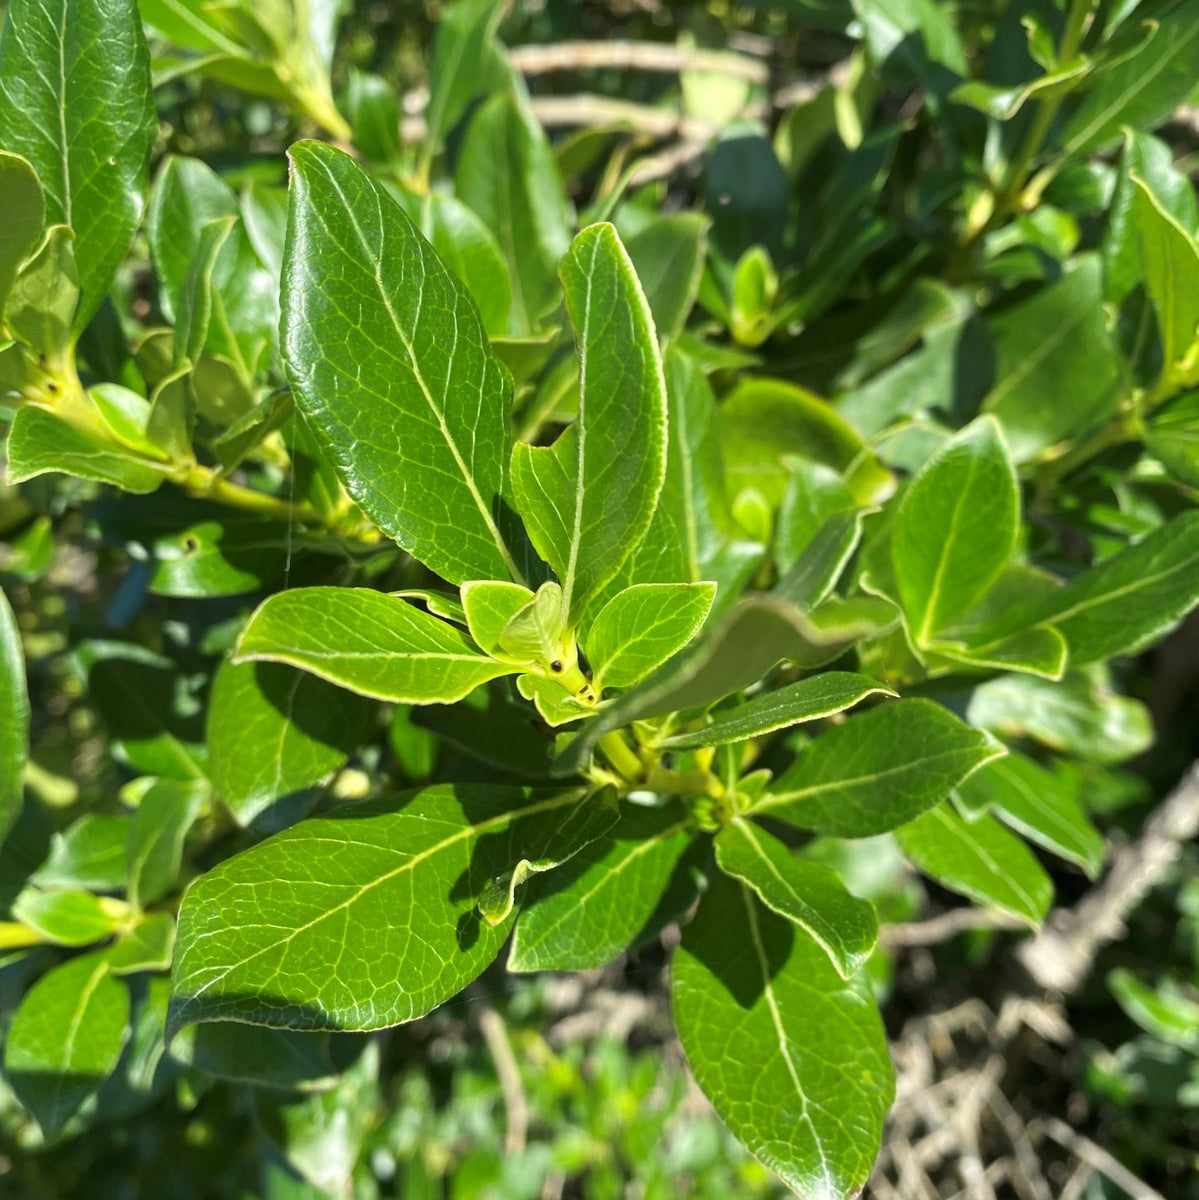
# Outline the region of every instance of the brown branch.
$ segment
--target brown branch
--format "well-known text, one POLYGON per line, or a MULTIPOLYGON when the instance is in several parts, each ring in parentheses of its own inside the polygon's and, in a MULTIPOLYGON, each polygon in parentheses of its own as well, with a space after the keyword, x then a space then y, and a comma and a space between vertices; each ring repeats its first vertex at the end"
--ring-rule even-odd
POLYGON ((1120 1188, 1133 1200, 1165 1200, 1161 1194, 1138 1178, 1103 1148, 1077 1132, 1059 1118, 1051 1117, 1039 1123, 1039 1127, 1053 1140, 1075 1155, 1078 1159, 1103 1175, 1120 1188))

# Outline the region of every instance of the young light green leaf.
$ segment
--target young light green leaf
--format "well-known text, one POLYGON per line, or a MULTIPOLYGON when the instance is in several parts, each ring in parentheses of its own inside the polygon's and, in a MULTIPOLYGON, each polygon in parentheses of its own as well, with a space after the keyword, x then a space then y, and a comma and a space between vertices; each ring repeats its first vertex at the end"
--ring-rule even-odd
POLYGON ((217 794, 239 823, 268 833, 304 814, 320 790, 354 752, 365 729, 369 705, 353 694, 347 694, 313 675, 273 663, 235 663, 224 661, 214 676, 208 711, 206 736, 213 781, 217 794))
POLYGON ((597 615, 586 636, 586 652, 594 673, 596 693, 608 688, 626 688, 632 686, 674 655, 696 636, 707 617, 716 593, 716 585, 712 583, 636 584, 614 595, 597 615))
POLYGON ((79 279, 74 250, 74 233, 69 227, 59 224, 50 227, 35 250, 21 268, 9 290, 4 316, 7 328, 15 339, 52 362, 62 360, 73 336, 73 327, 79 300, 79 279))
MULTIPOLYGON (((534 600, 534 593, 522 585, 504 581, 467 581, 461 588, 462 605, 469 632, 479 647, 491 656, 503 657, 501 638, 509 621, 534 600)), ((533 661, 531 656, 518 661, 533 661)))
POLYGON ((65 946, 85 946, 111 936, 128 914, 128 906, 122 901, 108 897, 100 897, 83 890, 62 890, 44 891, 27 887, 12 904, 12 915, 17 921, 36 932, 42 940, 65 946))
POLYGON ((717 862, 723 872, 750 886, 765 906, 796 924, 821 947, 843 979, 851 978, 872 952, 877 938, 877 918, 872 904, 854 897, 846 888, 837 872, 828 866, 803 859, 762 828, 742 818, 736 818, 719 832, 714 841, 717 862))
POLYGON ((803 722, 824 718, 852 707, 871 695, 896 696, 895 692, 867 677, 847 672, 824 672, 771 691, 764 692, 745 703, 716 713, 709 723, 697 729, 670 735, 660 744, 671 749, 695 748, 740 742, 803 722))
POLYGON ((54 834, 51 839, 49 854, 29 881, 46 889, 76 888, 99 892, 123 891, 126 879, 125 850, 129 820, 127 816, 113 816, 85 813, 65 830, 54 834))
POLYGON ((1127 969, 1119 968, 1108 974, 1108 985, 1120 1006, 1137 1025, 1154 1037, 1193 1052, 1199 1051, 1199 1004, 1183 992, 1176 983, 1167 978, 1155 990, 1142 983, 1127 969))
POLYGON ((576 333, 580 365, 580 405, 578 418, 551 447, 514 446, 512 466, 514 492, 533 544, 558 575, 569 625, 576 625, 592 599, 613 578, 647 532, 662 488, 665 471, 666 392, 661 359, 651 314, 630 261, 612 226, 600 223, 579 233, 561 267, 567 305, 576 333))
POLYGON ((1103 837, 1090 822, 1075 797, 1058 777, 1022 755, 1010 753, 984 767, 959 785, 956 795, 960 805, 971 813, 992 811, 1026 838, 1081 867, 1093 879, 1102 865, 1104 851, 1103 837))
POLYGON ((45 203, 41 186, 31 165, 19 155, 0 151, 0 206, 7 216, 4 227, 0 232, 0 319, 3 318, 6 300, 18 268, 37 243, 45 222, 45 203))
POLYGON ((460 699, 483 682, 513 672, 513 667, 484 656, 460 630, 400 599, 368 588, 296 588, 270 596, 255 612, 236 646, 234 662, 271 661, 289 664, 368 697, 415 704, 447 702, 460 699))
POLYGON ((486 223, 498 241, 507 262, 512 290, 510 333, 523 336, 537 329, 545 316, 559 306, 559 293, 555 272, 569 247, 573 220, 562 181, 546 136, 522 99, 504 90, 490 96, 472 116, 458 160, 456 174, 456 194, 486 223))
POLYGON ((736 1137, 801 1196, 830 1198, 854 1195, 864 1187, 878 1150, 884 1116, 894 1095, 893 1075, 882 1024, 865 977, 843 980, 815 941, 787 920, 765 908, 745 885, 717 874, 703 898, 696 918, 686 927, 671 970, 672 1006, 679 1037, 695 1080, 736 1137))
POLYGON ((996 421, 984 417, 968 426, 934 455, 909 485, 896 514, 892 539, 893 569, 910 630, 918 645, 927 645, 934 634, 972 606, 1003 571, 1014 550, 1019 520, 1019 491, 1016 475, 996 421))
POLYGON ((548 580, 506 620, 499 636, 499 644, 503 658, 520 663, 537 663, 545 668, 559 660, 564 653, 563 643, 566 626, 562 590, 554 580, 548 580))
POLYGON ((553 728, 593 715, 595 711, 594 706, 581 701, 554 680, 540 675, 525 674, 518 677, 517 686, 521 696, 534 703, 543 721, 553 728))
POLYGON ((1035 927, 1041 923, 1052 901, 1053 887, 1050 878, 1024 843, 988 814, 969 822, 958 816, 950 804, 940 805, 895 832, 895 837, 907 857, 924 873, 948 888, 971 898, 977 903, 1011 913, 1035 927))
POLYGON ((1022 675, 1004 675, 979 685, 970 697, 966 712, 969 722, 1006 738, 1029 737, 1049 747, 1099 762, 1119 762, 1147 749, 1153 742, 1152 720, 1148 710, 1141 702, 1115 694, 1105 678, 1081 672, 1070 672, 1058 683, 1022 675))
POLYGON ((969 646, 953 642, 933 641, 927 645, 929 664, 933 668, 936 655, 949 661, 950 669, 962 666, 986 670, 1017 671, 1056 681, 1062 678, 1067 666, 1068 649, 1065 639, 1057 629, 1051 626, 1041 626, 1019 632, 984 646, 969 646))
POLYGON ((181 908, 168 1035, 190 1023, 231 1020, 298 1029, 375 1029, 420 1017, 464 987, 492 960, 509 933, 507 923, 491 928, 475 912, 488 881, 512 869, 580 801, 581 791, 556 792, 483 785, 441 785, 337 810, 328 816, 310 819, 215 867, 189 888, 181 908))
POLYGON ((513 549, 507 478, 510 437, 506 425, 512 381, 491 352, 476 309, 464 288, 441 262, 394 199, 349 156, 319 142, 301 142, 291 149, 293 172, 283 290, 283 352, 298 407, 315 430, 347 490, 382 530, 447 581, 522 576, 513 549))
POLYGON ((11 1023, 5 1045, 5 1071, 15 1093, 36 1119, 46 1139, 52 1138, 116 1067, 126 1036, 129 1014, 129 991, 112 976, 102 954, 90 954, 69 960, 46 974, 27 992, 11 1023))
POLYGON ((479 913, 489 925, 495 926, 507 921, 516 905, 516 891, 533 876, 558 868, 608 832, 619 818, 619 806, 615 789, 608 788, 583 795, 574 808, 564 813, 546 833, 539 847, 520 859, 513 868, 492 879, 484 888, 478 903, 479 913))
POLYGON ((812 611, 830 596, 841 575, 861 540, 864 511, 847 511, 832 514, 806 546, 791 568, 776 584, 774 594, 805 611, 812 611))
POLYGON ((148 155, 156 130, 150 83, 149 56, 135 0, 15 0, 9 5, 7 26, 0 50, 0 144, 29 160, 44 189, 47 221, 69 225, 75 232, 75 250, 83 296, 73 327, 80 331, 103 301, 119 264, 129 248, 144 207, 148 155))
POLYGON ((687 850, 695 844, 690 822, 675 805, 652 809, 627 805, 618 822, 605 837, 591 843, 560 870, 531 882, 516 924, 507 965, 510 971, 580 970, 603 966, 622 951, 639 944, 687 906, 696 888, 684 866, 687 850))
POLYGON ((122 929, 115 941, 102 952, 113 975, 122 976, 148 971, 164 971, 170 968, 175 934, 175 923, 173 915, 167 911, 145 914, 130 928, 122 929))
POLYGON ((22 807, 25 769, 29 752, 30 706, 28 697, 23 654, 19 629, 7 597, 0 590, 0 843, 14 823, 22 807))
POLYGON ((175 887, 182 862, 184 839, 207 803, 209 787, 207 781, 186 781, 161 779, 149 781, 145 789, 139 789, 137 805, 130 824, 127 848, 128 885, 127 892, 130 903, 139 908, 160 899, 175 887))
POLYGON ((1005 752, 1002 746, 986 734, 968 726, 939 705, 923 699, 900 700, 857 715, 827 731, 802 750, 792 766, 770 785, 753 809, 821 833, 848 838, 868 837, 902 826, 943 801, 972 772, 1005 752))
POLYGON ((807 459, 796 459, 779 508, 775 532, 774 553, 779 572, 785 574, 794 566, 803 552, 831 517, 855 509, 854 498, 842 476, 831 468, 807 459))

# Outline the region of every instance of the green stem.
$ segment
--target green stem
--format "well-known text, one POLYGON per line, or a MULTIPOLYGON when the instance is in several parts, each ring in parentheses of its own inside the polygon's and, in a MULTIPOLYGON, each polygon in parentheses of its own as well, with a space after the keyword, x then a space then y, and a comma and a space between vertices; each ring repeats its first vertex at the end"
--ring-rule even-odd
POLYGON ((1048 462, 1036 477, 1036 493, 1039 502, 1045 500, 1062 480, 1111 448, 1138 439, 1138 431, 1135 416, 1131 411, 1122 411, 1089 437, 1059 457, 1048 462))
POLYGON ((599 740, 598 745, 602 749, 614 768, 630 783, 642 783, 645 777, 645 767, 625 740, 619 730, 613 730, 603 735, 599 740))
POLYGON ((324 518, 318 511, 305 504, 296 504, 232 483, 207 467, 193 466, 178 483, 193 497, 208 499, 247 512, 283 521, 311 524, 325 524, 324 518))

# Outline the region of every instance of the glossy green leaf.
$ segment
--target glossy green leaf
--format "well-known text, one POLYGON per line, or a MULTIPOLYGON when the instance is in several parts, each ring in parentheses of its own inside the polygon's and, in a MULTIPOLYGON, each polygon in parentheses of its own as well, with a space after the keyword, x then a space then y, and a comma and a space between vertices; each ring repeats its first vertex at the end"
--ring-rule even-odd
POLYGON ((1158 31, 1139 52, 1099 75, 1096 82, 1064 128, 1060 145, 1067 155, 1082 154, 1117 140, 1123 126, 1151 128, 1165 120, 1193 92, 1195 75, 1199 67, 1199 10, 1187 3, 1176 3, 1161 13, 1158 31))
POLYGON ((575 624, 591 600, 615 576, 649 528, 665 476, 666 393, 661 359, 652 319, 637 277, 613 227, 601 223, 579 233, 561 267, 567 306, 576 334, 580 365, 580 407, 578 419, 549 448, 517 443, 512 460, 513 490, 533 544, 558 575, 568 622, 575 624))
POLYGON ((605 837, 591 843, 560 869, 531 882, 515 927, 507 965, 511 971, 580 970, 602 966, 672 918, 695 896, 684 858, 694 841, 689 821, 675 805, 654 809, 626 805, 619 821, 605 837))
POLYGON ((925 699, 898 700, 852 717, 842 724, 826 731, 800 753, 791 767, 772 783, 753 809, 818 832, 840 837, 858 838, 872 836, 904 825, 940 803, 975 770, 1004 753, 1003 747, 979 730, 970 728, 947 710, 925 699))
POLYGON ((623 689, 635 684, 675 654, 696 636, 707 617, 716 593, 716 585, 709 583, 688 584, 638 584, 617 593, 598 613, 587 634, 586 647, 597 693, 609 687, 623 689))
POLYGON ((486 882, 512 869, 579 800, 580 791, 550 792, 497 786, 443 785, 350 807, 302 823, 215 867, 187 891, 181 911, 174 975, 170 1031, 198 1021, 233 1020, 299 1029, 375 1029, 420 1017, 464 987, 493 959, 510 931, 506 923, 492 928, 475 913, 486 882))
POLYGON ((1023 836, 1061 857, 1077 864, 1092 878, 1097 875, 1103 861, 1104 843, 1102 836, 1089 821, 1077 800, 1061 779, 1022 755, 1011 753, 984 767, 959 785, 957 796, 959 803, 971 813, 992 811, 1023 836))
POLYGON ((1102 303, 1101 267, 1097 255, 1079 256, 1057 283, 1006 309, 987 322, 994 346, 994 379, 983 406, 1000 420, 1011 456, 1017 464, 1024 463, 1049 446, 1103 422, 1114 412, 1122 384, 1121 367, 1102 303))
POLYGON ((1067 643, 1061 633, 1050 625, 1020 632, 983 646, 969 646, 958 643, 934 641, 927 646, 931 667, 937 658, 948 660, 949 670, 961 667, 989 670, 1018 671, 1051 680, 1059 680, 1066 670, 1068 655, 1067 643))
POLYGON ((12 905, 12 913, 15 919, 38 934, 44 940, 66 946, 85 946, 112 936, 127 913, 127 905, 121 901, 80 890, 64 890, 44 891, 27 888, 12 905))
POLYGON ((1115 694, 1105 680, 1080 672, 1069 672, 1059 683, 1022 675, 1007 675, 985 682, 973 691, 966 711, 971 723, 1006 738, 1029 737, 1049 747, 1099 762, 1120 762, 1145 750, 1153 741, 1152 719, 1147 708, 1138 701, 1115 694))
POLYGON ((16 820, 22 806, 25 768, 29 752, 30 709, 20 633, 14 614, 4 593, 0 590, 0 843, 16 820))
POLYGON ((126 816, 110 816, 86 813, 63 830, 52 835, 48 857, 31 877, 32 882, 44 888, 74 888, 100 892, 123 891, 127 876, 125 850, 129 820, 126 816))
POLYGON ((127 850, 128 881, 127 894, 131 903, 140 907, 160 899, 175 887, 181 867, 184 841, 188 832, 205 807, 208 791, 207 781, 185 781, 162 779, 150 781, 139 793, 137 806, 131 820, 127 850))
POLYGON ((157 129, 150 88, 149 56, 134 0, 16 0, 8 7, 8 21, 0 51, 0 144, 30 161, 44 189, 47 221, 69 225, 75 232, 75 253, 84 298, 75 319, 75 330, 82 329, 102 301, 129 246, 144 208, 148 154, 157 129))
POLYGON ((350 75, 344 99, 344 106, 353 130, 353 143, 366 158, 377 163, 386 163, 398 158, 402 148, 400 126, 401 118, 399 97, 393 85, 379 75, 353 69, 350 75))
POLYGON ((284 356, 296 401, 351 495, 382 530, 450 583, 520 574, 501 526, 507 523, 510 379, 490 351, 475 308, 462 284, 444 266, 388 192, 347 155, 321 143, 303 142, 291 148, 293 173, 283 291, 284 356))
POLYGON ((206 733, 213 783, 221 800, 240 823, 268 831, 303 814, 323 787, 356 749, 363 734, 370 706, 357 696, 343 692, 315 676, 273 663, 233 663, 227 660, 215 672, 209 704, 206 733))
POLYGON ((175 923, 173 915, 167 912, 157 912, 143 915, 137 923, 121 931, 116 939, 104 952, 110 971, 119 976, 151 971, 164 971, 170 968, 175 934, 175 923))
POLYGON ((709 723, 697 729, 671 735, 661 742, 664 747, 679 749, 721 745, 748 740, 803 722, 824 718, 852 707, 871 695, 896 696, 895 692, 867 677, 847 672, 830 671, 821 673, 774 690, 761 693, 743 704, 717 712, 709 723))
POLYGON ((1022 841, 987 814, 969 822, 960 817, 947 803, 937 807, 896 831, 895 837, 907 857, 923 872, 944 886, 967 896, 979 904, 1008 912, 1035 926, 1040 925, 1052 901, 1053 889, 1050 878, 1022 841))
POLYGON ((643 288, 659 335, 664 341, 677 337, 682 331, 697 295, 704 262, 707 222, 701 215, 693 213, 670 213, 655 216, 626 238, 625 244, 643 288))
POLYGON ((671 972, 672 1006, 679 1037, 696 1082, 736 1137, 801 1196, 832 1197, 850 1196, 864 1188, 880 1144, 883 1119, 893 1096, 893 1075, 881 1021, 865 977, 843 980, 818 944, 789 921, 765 908, 745 885, 717 875, 676 951, 671 972))
POLYGON ((974 422, 942 447, 911 482, 896 513, 892 537, 892 565, 909 627, 917 643, 925 646, 936 632, 971 607, 1005 568, 1015 547, 1019 521, 1019 487, 997 422, 984 418, 974 422))
POLYGON ((512 284, 511 333, 520 335, 532 332, 559 303, 560 294, 555 273, 569 247, 573 222, 562 182, 544 133, 527 109, 527 105, 513 95, 501 92, 483 102, 471 119, 458 161, 456 175, 456 194, 485 222, 497 239, 507 263, 512 284))
POLYGON ((615 789, 607 788, 583 796, 574 807, 564 812, 546 832, 538 847, 532 849, 509 870, 494 878, 485 886, 478 902, 479 913, 489 925, 496 926, 508 920, 516 905, 516 893, 530 878, 558 868, 608 832, 619 818, 619 807, 615 789))
POLYGON ((562 752, 555 764, 555 771, 569 775, 581 769, 602 734, 638 720, 695 707, 705 707, 734 692, 752 685, 781 660, 788 659, 808 668, 836 657, 862 636, 879 636, 895 626, 899 614, 885 601, 872 599, 841 605, 830 602, 810 614, 771 595, 757 594, 743 598, 719 624, 589 721, 562 752))
POLYGON ((715 838, 716 860, 722 871, 748 885, 767 908, 793 922, 820 946, 843 979, 851 978, 873 950, 877 937, 877 919, 872 905, 850 894, 836 871, 820 863, 804 860, 759 826, 742 818, 736 818, 722 829, 715 838))
POLYGON ((299 588, 274 594, 259 607, 240 637, 233 660, 283 662, 366 696, 406 703, 447 702, 460 699, 483 682, 512 672, 513 667, 482 655, 461 631, 397 597, 362 588, 299 588))
POLYGON ((4 228, 0 232, 0 318, 2 318, 8 293, 21 263, 36 246, 45 221, 45 201, 39 181, 30 163, 19 155, 0 151, 0 202, 7 217, 4 228))
MULTIPOLYGON (((461 588, 462 607, 469 632, 476 644, 486 653, 504 658, 501 641, 509 622, 535 599, 535 594, 524 586, 506 581, 467 581, 461 588)), ((541 648, 539 638, 531 654, 515 659, 521 662, 531 662, 541 648)))
POLYGON ((1199 248, 1193 232, 1187 229, 1163 206, 1145 180, 1134 174, 1131 178, 1137 190, 1133 211, 1141 241, 1145 287, 1154 305, 1162 348, 1163 369, 1169 379, 1177 372, 1192 379, 1199 375, 1199 350, 1195 347, 1199 336, 1199 248))
POLYGON ((10 430, 7 443, 7 482, 18 483, 48 473, 62 473, 97 482, 111 484, 129 492, 143 494, 155 491, 165 481, 164 465, 151 463, 142 455, 113 441, 93 437, 48 411, 37 406, 26 405, 19 410, 10 430))
POLYGON ((46 1137, 51 1139, 115 1068, 125 1041, 129 1014, 129 999, 126 987, 112 977, 102 954, 77 957, 49 971, 27 992, 11 1023, 5 1046, 5 1072, 19 1099, 33 1114, 46 1137))

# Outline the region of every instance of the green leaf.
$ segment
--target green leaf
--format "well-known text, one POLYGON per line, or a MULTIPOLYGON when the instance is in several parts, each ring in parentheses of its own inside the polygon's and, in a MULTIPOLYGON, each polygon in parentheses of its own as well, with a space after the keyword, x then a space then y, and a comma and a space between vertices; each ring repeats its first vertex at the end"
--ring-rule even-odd
POLYGON ((820 946, 843 979, 850 979, 868 958, 877 940, 877 919, 872 905, 851 895, 834 869, 799 857, 776 838, 753 823, 737 817, 719 832, 715 839, 716 861, 724 873, 749 885, 767 907, 797 925, 820 946))
POLYGON ((127 846, 128 883, 127 894, 130 902, 138 908, 159 900, 175 888, 181 867, 184 841, 188 832, 205 807, 208 795, 208 782, 159 779, 149 781, 144 789, 139 790, 137 807, 131 821, 127 846))
POLYGON ((297 1032, 230 1023, 218 1025, 198 1025, 181 1030, 170 1045, 170 1054, 173 1059, 220 1079, 267 1088, 306 1091, 322 1090, 334 1084, 337 1072, 330 1057, 329 1035, 297 1032))
POLYGON ((1191 487, 1199 487, 1199 392, 1190 392, 1157 413, 1151 424, 1147 426, 1144 438, 1146 449, 1157 458, 1172 476, 1191 487))
POLYGON ((544 722, 554 728, 591 715, 595 712, 594 706, 581 701, 554 680, 538 675, 526 674, 518 677, 517 686, 521 696, 534 702, 538 712, 544 722))
POLYGON ((1195 342, 1199 339, 1199 248, 1194 237, 1158 199, 1145 180, 1134 174, 1130 177, 1137 190, 1133 210, 1141 241, 1145 286, 1155 308, 1162 349, 1163 373, 1168 380, 1180 375, 1193 380, 1199 373, 1195 342))
POLYGON ((20 407, 9 432, 7 446, 7 482, 14 484, 48 473, 61 473, 115 486, 136 494, 146 494, 157 490, 165 479, 165 464, 150 463, 144 456, 113 441, 100 441, 48 411, 32 404, 20 407))
POLYGON ((52 225, 46 232, 36 250, 24 264, 11 286, 6 302, 5 323, 15 339, 50 361, 63 360, 66 347, 71 343, 79 296, 79 278, 74 251, 74 232, 65 225, 52 225))
POLYGON ((18 155, 0 151, 0 205, 7 216, 4 227, 0 232, 0 319, 2 319, 9 291, 20 265, 37 244, 45 222, 45 202, 41 186, 31 165, 18 155))
POLYGON ((827 519, 799 556, 791 568, 776 585, 774 594, 807 612, 812 611, 828 598, 861 540, 864 511, 837 512, 827 519))
POLYGON ((326 817, 310 819, 213 868, 187 891, 180 914, 169 1034, 190 1023, 227 1019, 297 1029, 375 1029, 420 1017, 464 987, 493 959, 509 933, 507 923, 491 928, 475 912, 488 881, 511 869, 580 801, 581 791, 553 792, 496 786, 444 785, 340 809, 326 817))
POLYGON ((1154 1037, 1193 1052, 1199 1051, 1199 1004, 1185 994, 1173 981, 1166 979, 1155 989, 1142 984, 1128 969, 1119 968, 1110 972, 1107 982, 1120 1007, 1141 1028, 1154 1037))
POLYGON ((170 968, 175 935, 175 923, 173 915, 167 912, 146 913, 133 927, 121 931, 115 941, 103 951, 111 973, 120 976, 150 971, 164 971, 170 968))
POLYGON ((143 211, 149 151, 157 128, 151 95, 148 51, 134 0, 12 0, 0 54, 0 144, 30 161, 45 193, 47 222, 68 224, 75 232, 75 253, 83 296, 74 327, 80 331, 103 301, 119 264, 128 250, 143 211))
POLYGON ((698 213, 657 214, 624 239, 631 260, 643 287, 659 336, 665 341, 675 338, 682 332, 698 292, 706 248, 707 221, 698 213))
POLYGON ((662 747, 674 749, 696 748, 740 742, 803 722, 824 718, 852 707, 871 695, 896 696, 894 691, 862 675, 835 671, 822 673, 772 691, 764 692, 743 704, 717 712, 709 723, 700 728, 671 735, 662 741, 662 747))
POLYGON ((116 1067, 125 1041, 129 1014, 128 990, 112 976, 102 954, 92 954, 72 959, 47 973, 27 992, 11 1023, 5 1047, 5 1071, 16 1095, 36 1119, 46 1138, 52 1138, 116 1067))
POLYGON ((479 913, 489 925, 496 926, 508 920, 516 905, 516 891, 533 876, 558 868, 608 832, 619 818, 619 806, 615 788, 605 788, 584 795, 575 807, 559 818, 546 834, 538 849, 528 857, 522 857, 513 868, 492 879, 484 888, 478 904, 479 913))
POLYGON ((524 102, 504 92, 492 95, 472 116, 456 166, 456 194, 485 222, 497 239, 507 262, 512 285, 511 333, 521 335, 535 331, 544 317, 559 305, 559 293, 555 272, 569 247, 573 222, 564 187, 545 134, 524 102))
POLYGON ((902 826, 943 801, 970 774, 1005 751, 993 738, 968 726, 939 705, 923 699, 899 700, 849 718, 844 724, 831 728, 802 750, 791 767, 770 785, 753 810, 832 836, 854 838, 869 837, 902 826))
POLYGON ((935 633, 971 607, 1000 575, 1014 551, 1019 523, 1019 486, 996 420, 984 418, 972 423, 942 447, 911 482, 896 513, 892 538, 892 560, 896 581, 910 630, 918 645, 927 645, 935 633))
POLYGON ((989 84, 979 80, 971 80, 956 87, 950 94, 950 100, 967 105, 999 120, 1008 120, 1015 116, 1031 98, 1047 101, 1069 93, 1092 69, 1092 62, 1085 58, 1080 58, 1060 68, 1050 71, 1028 82, 1013 86, 989 84))
POLYGON ((226 660, 215 672, 208 712, 206 733, 213 783, 220 798, 240 824, 271 831, 303 814, 321 789, 356 749, 365 729, 370 706, 358 697, 343 692, 315 676, 272 663, 236 663, 226 660))
MULTIPOLYGON (((553 670, 552 664, 567 656, 565 611, 561 586, 549 579, 528 599, 507 618, 499 634, 500 657, 516 663, 534 663, 546 670, 553 670)), ((563 661, 559 669, 566 665, 563 661)))
POLYGON ((511 381, 491 352, 473 301, 416 230, 397 202, 349 156, 319 142, 300 142, 290 152, 293 167, 283 288, 283 352, 296 403, 318 436, 348 492, 382 530, 449 582, 521 575, 500 525, 510 525, 507 477, 510 437, 506 424, 511 395, 511 381))
POLYGON ((648 531, 665 475, 666 393, 662 365, 652 318, 637 278, 612 225, 599 224, 580 232, 561 268, 567 306, 576 333, 580 367, 580 415, 550 448, 516 444, 511 465, 516 500, 534 546, 555 571, 563 590, 563 607, 570 625, 574 626, 591 601, 614 576, 648 531))
POLYGON ((630 687, 674 655, 696 636, 707 617, 716 593, 716 585, 711 583, 688 584, 638 584, 616 593, 598 613, 586 637, 588 659, 593 669, 596 690, 630 687))
POLYGON ((22 811, 24 775, 29 752, 30 706, 28 698, 21 638, 15 616, 4 593, 0 590, 0 843, 22 811))
POLYGON ((234 662, 265 661, 287 663, 360 694, 380 699, 414 704, 457 701, 480 684, 513 671, 513 667, 482 655, 461 631, 399 598, 363 588, 297 588, 270 596, 254 613, 236 645, 234 662))
POLYGON ((1097 255, 1087 254, 1076 258, 1059 281, 987 321, 994 345, 995 379, 982 407, 999 418, 1011 456, 1017 464, 1027 462, 1049 446, 1104 422, 1114 411, 1123 383, 1121 366, 1102 302, 1101 264, 1097 255), (1046 396, 1056 397, 1054 404, 1046 403, 1046 396))
POLYGON ((830 468, 807 459, 796 459, 792 466, 792 473, 781 501, 776 524, 774 549, 776 565, 782 575, 794 567, 800 556, 833 515, 851 511, 856 507, 853 496, 841 475, 830 468))
POLYGON ((1008 739, 1029 737, 1051 748, 1103 763, 1120 762, 1147 749, 1154 741, 1151 714, 1141 702, 1114 694, 1106 681, 1083 672, 1070 672, 1058 683, 1020 675, 1001 676, 976 687, 969 701, 966 714, 971 723, 1008 739))
POLYGON ((773 507, 781 503, 789 481, 787 458, 796 457, 819 462, 845 474, 846 481, 857 503, 865 505, 881 502, 894 491, 894 479, 864 444, 857 432, 828 404, 815 395, 782 380, 750 377, 736 386, 720 405, 720 421, 730 495, 735 495, 748 486, 757 489, 773 507))
POLYGON ((573 774, 583 767, 602 734, 631 722, 710 704, 757 681, 772 667, 785 658, 807 668, 831 660, 862 636, 879 636, 895 626, 892 618, 880 622, 880 613, 896 613, 891 604, 874 598, 844 603, 828 602, 810 614, 767 593, 744 597, 719 624, 589 721, 557 758, 555 773, 573 774))
POLYGON ((100 892, 123 891, 127 877, 125 851, 129 818, 124 816, 108 816, 86 813, 75 821, 64 831, 55 833, 51 839, 49 854, 30 880, 43 888, 77 888, 100 892))
POLYGON ((968 897, 979 904, 1011 913, 1036 927, 1041 923, 1053 899, 1053 883, 1023 842, 988 814, 967 822, 946 803, 895 831, 895 837, 905 854, 920 870, 941 884, 968 897))
POLYGON ((345 96, 345 108, 353 130, 353 143, 364 157, 376 163, 388 163, 398 158, 402 150, 400 123, 401 117, 399 98, 393 85, 379 75, 353 69, 348 80, 345 96))
POLYGON ((1199 68, 1199 10, 1186 2, 1177 3, 1161 14, 1158 31, 1139 52, 1101 74, 1063 130, 1060 144, 1065 155, 1080 155, 1115 141, 1124 125, 1149 130, 1162 122, 1193 93, 1195 76, 1199 68))
POLYGON ((790 922, 763 907, 746 886, 717 875, 675 953, 671 974, 672 1006, 679 1037, 695 1080, 734 1135, 801 1196, 832 1197, 853 1196, 864 1187, 879 1147, 883 1120, 894 1093, 893 1075, 882 1024, 864 975, 843 981, 818 944, 790 922))
POLYGON ((85 946, 112 936, 128 912, 128 906, 122 901, 106 897, 98 897, 89 892, 78 890, 46 891, 26 888, 12 904, 12 915, 25 926, 37 932, 42 940, 66 946, 85 946))
POLYGON ((969 813, 995 812, 1002 820, 1031 841, 1079 866, 1093 879, 1098 873, 1104 857, 1104 839, 1089 821, 1078 802, 1059 777, 1045 770, 1026 756, 1011 753, 979 770, 958 787, 957 796, 960 803, 969 813))
MULTIPOLYGON (((505 657, 502 640, 509 622, 524 610, 529 609, 536 595, 523 585, 502 581, 467 581, 461 588, 462 607, 470 635, 480 648, 488 654, 497 657, 505 657)), ((529 653, 515 658, 516 662, 531 662, 542 651, 541 639, 537 638, 529 653)), ((561 607, 559 598, 556 607, 559 611, 561 607)))
POLYGON ((428 152, 437 151, 446 136, 465 114, 476 96, 492 91, 504 62, 493 38, 505 7, 497 0, 459 0, 446 9, 437 25, 431 69, 431 86, 426 112, 428 152))

